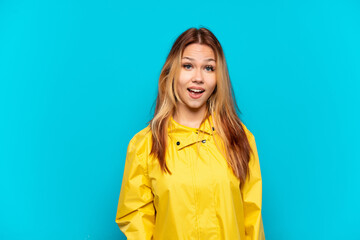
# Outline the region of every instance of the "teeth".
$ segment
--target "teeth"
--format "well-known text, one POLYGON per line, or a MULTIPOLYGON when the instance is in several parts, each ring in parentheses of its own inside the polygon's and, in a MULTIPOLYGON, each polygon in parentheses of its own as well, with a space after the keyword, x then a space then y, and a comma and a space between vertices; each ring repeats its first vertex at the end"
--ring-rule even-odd
POLYGON ((203 92, 203 90, 195 89, 188 89, 191 91, 199 93, 199 92, 203 92))

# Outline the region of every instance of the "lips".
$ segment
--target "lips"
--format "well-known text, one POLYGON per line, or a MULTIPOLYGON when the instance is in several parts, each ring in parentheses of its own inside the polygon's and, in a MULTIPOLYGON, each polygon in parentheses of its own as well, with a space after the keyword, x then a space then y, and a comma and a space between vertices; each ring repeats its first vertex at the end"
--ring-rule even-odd
POLYGON ((186 89, 189 90, 187 91, 194 93, 202 93, 206 90, 205 89, 197 87, 191 87, 186 89))
POLYGON ((188 92, 189 92, 189 96, 194 99, 197 99, 201 97, 205 91, 205 89, 197 87, 189 87, 191 88, 187 88, 188 92))

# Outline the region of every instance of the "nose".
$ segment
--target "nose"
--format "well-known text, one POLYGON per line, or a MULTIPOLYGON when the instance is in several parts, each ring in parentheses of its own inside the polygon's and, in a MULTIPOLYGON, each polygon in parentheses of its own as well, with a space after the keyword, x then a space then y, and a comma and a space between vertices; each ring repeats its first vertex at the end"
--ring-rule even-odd
POLYGON ((192 81, 198 83, 203 83, 203 78, 202 74, 201 69, 196 69, 194 74, 193 79, 192 81))

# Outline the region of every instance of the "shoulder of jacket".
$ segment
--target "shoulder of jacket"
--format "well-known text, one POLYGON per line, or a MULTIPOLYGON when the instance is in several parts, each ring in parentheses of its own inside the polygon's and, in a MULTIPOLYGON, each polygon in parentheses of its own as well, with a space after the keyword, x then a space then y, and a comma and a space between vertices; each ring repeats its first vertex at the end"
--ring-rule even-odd
POLYGON ((249 130, 243 122, 241 122, 243 128, 245 132, 248 139, 251 140, 249 139, 254 139, 255 138, 251 131, 249 130))
POLYGON ((147 145, 148 147, 149 145, 149 141, 152 141, 152 135, 151 130, 149 125, 147 126, 135 134, 130 141, 128 146, 128 150, 130 151, 134 151, 138 154, 139 154, 145 150, 147 145))
POLYGON ((131 141, 135 141, 142 140, 142 139, 151 137, 152 133, 151 135, 151 130, 149 125, 147 126, 135 134, 130 141, 131 143, 131 141))

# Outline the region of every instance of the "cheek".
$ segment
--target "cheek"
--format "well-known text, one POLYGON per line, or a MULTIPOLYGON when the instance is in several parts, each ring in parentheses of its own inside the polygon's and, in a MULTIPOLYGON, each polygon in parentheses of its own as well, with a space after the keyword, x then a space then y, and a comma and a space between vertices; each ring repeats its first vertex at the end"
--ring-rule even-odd
POLYGON ((181 90, 184 86, 183 80, 182 82, 181 79, 179 79, 176 85, 176 87, 178 92, 181 91, 181 90))
POLYGON ((212 92, 211 90, 212 93, 215 88, 217 84, 215 76, 214 79, 213 77, 209 83, 209 85, 212 90, 212 92))
POLYGON ((183 89, 186 89, 186 86, 184 82, 181 78, 179 78, 176 84, 176 91, 178 95, 183 95, 185 90, 183 89))
POLYGON ((190 78, 191 80, 191 73, 187 71, 181 70, 180 74, 179 75, 179 81, 183 83, 183 84, 186 83, 190 78))
POLYGON ((181 71, 179 75, 178 84, 179 86, 183 85, 187 82, 188 76, 187 78, 187 73, 185 71, 181 71))

